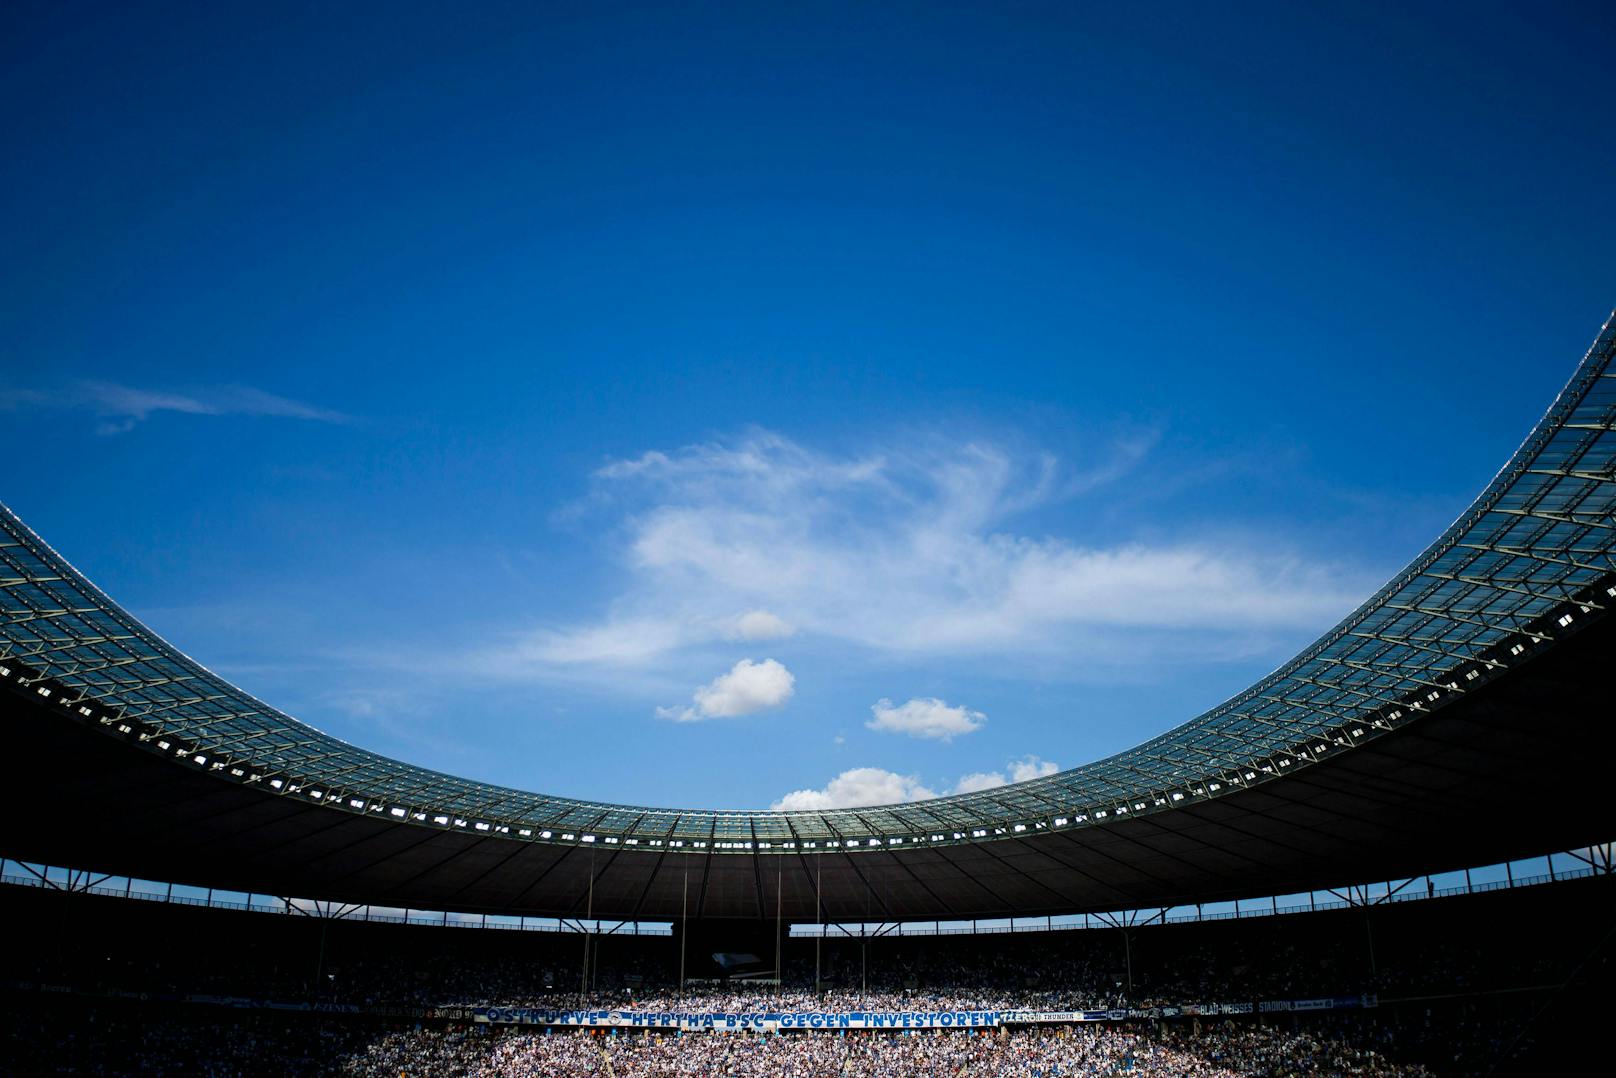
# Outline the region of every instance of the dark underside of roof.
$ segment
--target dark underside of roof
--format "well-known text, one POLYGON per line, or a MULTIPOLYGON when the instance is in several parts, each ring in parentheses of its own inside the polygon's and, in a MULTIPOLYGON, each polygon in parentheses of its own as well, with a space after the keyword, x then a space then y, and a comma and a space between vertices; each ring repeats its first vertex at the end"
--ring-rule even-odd
POLYGON ((415 908, 654 920, 693 918, 773 919, 778 904, 788 921, 816 921, 816 887, 826 921, 958 919, 1145 908, 1279 894, 1420 875, 1608 841, 1616 830, 1609 768, 1616 742, 1611 675, 1616 649, 1616 619, 1595 615, 1582 629, 1502 677, 1364 745, 1247 789, 1136 818, 980 842, 864 852, 692 852, 557 845, 390 821, 337 810, 220 778, 136 747, 8 689, 0 694, 8 741, 8 805, 0 827, 0 854, 11 858, 230 890, 415 908))

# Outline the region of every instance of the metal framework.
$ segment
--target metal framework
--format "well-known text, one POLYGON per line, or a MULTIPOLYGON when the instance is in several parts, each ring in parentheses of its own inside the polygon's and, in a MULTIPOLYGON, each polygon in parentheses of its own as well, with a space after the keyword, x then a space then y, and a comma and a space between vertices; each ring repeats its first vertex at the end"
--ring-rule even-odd
POLYGON ((646 848, 711 855, 835 850, 840 853, 991 842, 1163 813, 1262 785, 1348 752, 1489 683, 1589 617, 1600 618, 1616 595, 1616 438, 1616 324, 1609 319, 1572 378, 1519 449, 1459 519, 1384 587, 1282 668, 1201 716, 1123 753, 1052 776, 987 791, 907 804, 832 811, 725 811, 649 808, 562 798, 474 782, 377 755, 334 738, 261 702, 181 653, 116 604, 6 508, 0 505, 0 678, 24 687, 78 721, 217 777, 322 807, 421 828, 480 833, 528 843, 646 848))

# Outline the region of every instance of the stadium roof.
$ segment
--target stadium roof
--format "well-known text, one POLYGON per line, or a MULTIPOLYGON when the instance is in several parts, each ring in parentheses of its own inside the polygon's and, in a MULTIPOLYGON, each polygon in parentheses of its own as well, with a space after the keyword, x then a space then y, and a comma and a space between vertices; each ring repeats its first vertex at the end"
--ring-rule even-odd
POLYGON ((952 917, 1169 904, 1408 874, 1610 838, 1612 815, 1602 790, 1611 737, 1601 658, 1611 654, 1606 613, 1616 587, 1616 323, 1608 321, 1574 376, 1511 459, 1464 514, 1393 580, 1281 669, 1197 718, 1121 754, 1045 778, 986 791, 900 805, 825 811, 728 811, 652 808, 567 799, 474 782, 380 756, 327 735, 252 697, 156 637, 0 506, 0 683, 6 684, 18 776, 0 842, 7 855, 232 888, 389 903, 573 914, 676 917, 696 873, 702 915, 772 915, 776 889, 793 915, 952 917))

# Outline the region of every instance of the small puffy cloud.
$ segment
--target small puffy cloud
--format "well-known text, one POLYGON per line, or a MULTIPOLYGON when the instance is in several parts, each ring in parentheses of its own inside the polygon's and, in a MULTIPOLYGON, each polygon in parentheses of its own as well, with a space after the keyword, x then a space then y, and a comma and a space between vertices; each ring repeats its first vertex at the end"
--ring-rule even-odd
POLYGON ((980 728, 986 716, 982 713, 970 710, 963 706, 950 706, 939 698, 913 698, 900 706, 894 706, 891 700, 883 698, 871 707, 873 719, 866 723, 867 728, 879 731, 901 733, 912 737, 948 741, 957 736, 970 733, 980 728))
POLYGON ((1020 759, 1012 761, 1007 765, 1008 779, 1005 771, 974 772, 961 777, 952 793, 972 793, 1055 774, 1059 769, 1057 764, 1032 755, 1028 755, 1020 759))
POLYGON ((789 699, 794 690, 794 677, 778 660, 766 659, 761 662, 741 659, 729 672, 697 690, 694 697, 697 708, 705 717, 736 717, 779 706, 789 699))
POLYGON ((781 706, 794 692, 794 676, 778 661, 769 658, 759 662, 743 658, 727 673, 696 689, 692 706, 677 708, 657 708, 658 717, 684 722, 699 721, 706 719, 738 717, 781 706))
POLYGON ((800 789, 787 794, 770 807, 775 810, 822 810, 871 806, 927 799, 936 796, 934 792, 922 785, 914 775, 904 775, 878 768, 866 767, 847 770, 836 776, 823 789, 800 789))
POLYGON ((755 609, 746 612, 733 619, 726 628, 725 637, 730 640, 751 642, 787 638, 796 632, 796 627, 779 616, 765 610, 755 609))

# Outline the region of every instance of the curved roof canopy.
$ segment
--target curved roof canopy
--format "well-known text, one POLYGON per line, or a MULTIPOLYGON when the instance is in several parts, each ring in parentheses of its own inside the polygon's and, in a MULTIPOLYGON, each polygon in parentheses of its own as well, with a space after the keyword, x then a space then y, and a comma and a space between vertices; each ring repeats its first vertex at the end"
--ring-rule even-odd
MULTIPOLYGON (((554 797, 466 780, 377 755, 329 736, 263 703, 179 652, 111 600, 6 509, 0 506, 0 678, 40 707, 98 737, 74 745, 117 746, 119 760, 161 758, 160 775, 232 786, 335 821, 337 812, 424 842, 435 833, 508 847, 548 848, 540 859, 552 865, 570 849, 610 850, 613 857, 701 860, 744 855, 762 896, 766 856, 789 854, 802 863, 828 852, 902 858, 917 848, 944 855, 953 847, 1010 848, 1042 835, 1100 833, 1266 790, 1273 796, 1304 772, 1341 774, 1375 758, 1374 744, 1425 724, 1454 706, 1473 717, 1495 682, 1599 620, 1616 594, 1616 432, 1616 323, 1608 322, 1573 377, 1519 449, 1465 513, 1388 584, 1281 669, 1191 721, 1123 753, 1057 775, 986 791, 900 805, 829 811, 727 811, 641 807, 554 797)), ((1102 904, 1099 897, 917 905, 914 916, 1102 904)), ((1181 887, 1143 893, 1144 898, 1209 893, 1181 887)), ((558 902, 538 899, 516 907, 554 910, 558 902)), ((1302 878, 1279 874, 1273 886, 1302 878)), ((648 912, 643 891, 634 911, 648 912)))

